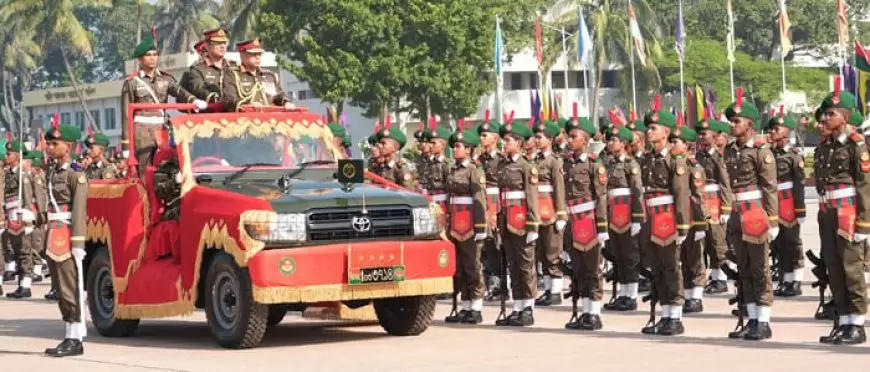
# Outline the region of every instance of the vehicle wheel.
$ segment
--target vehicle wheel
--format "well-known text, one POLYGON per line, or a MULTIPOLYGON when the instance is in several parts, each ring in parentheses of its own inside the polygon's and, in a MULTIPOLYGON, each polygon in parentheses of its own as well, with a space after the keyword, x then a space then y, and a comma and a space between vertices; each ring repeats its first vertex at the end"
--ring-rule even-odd
POLYGON ((112 272, 108 252, 104 249, 99 249, 93 257, 86 276, 89 292, 87 299, 91 320, 100 335, 107 337, 128 337, 134 334, 139 324, 139 319, 118 319, 114 318, 115 304, 115 294, 112 279, 112 272))
POLYGON ((211 333, 219 345, 226 348, 239 349, 255 347, 260 343, 265 333, 268 314, 268 306, 254 302, 250 280, 247 270, 239 268, 231 257, 222 253, 215 256, 211 262, 206 278, 205 299, 205 309, 208 323, 211 333))
POLYGON ((379 322, 382 327, 388 334, 396 336, 414 336, 423 333, 430 325, 434 316, 436 301, 436 296, 428 295, 430 296, 422 296, 404 297, 374 300, 373 302, 375 311, 379 322))
POLYGON ((283 319, 288 311, 287 307, 283 305, 271 305, 268 310, 267 325, 268 327, 272 327, 280 324, 283 319))

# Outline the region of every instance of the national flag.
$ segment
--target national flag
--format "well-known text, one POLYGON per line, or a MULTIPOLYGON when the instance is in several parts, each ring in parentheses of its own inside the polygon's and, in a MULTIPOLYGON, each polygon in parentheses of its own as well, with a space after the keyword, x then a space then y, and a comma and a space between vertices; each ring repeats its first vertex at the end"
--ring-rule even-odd
POLYGON ((838 37, 841 47, 845 48, 849 41, 849 35, 848 18, 845 0, 837 0, 837 25, 838 37))
POLYGON ((686 99, 685 116, 686 122, 689 127, 693 127, 696 120, 698 120, 697 111, 697 102, 695 90, 690 88, 686 90, 686 99))
POLYGON ((562 95, 557 95, 554 100, 554 118, 556 121, 562 115, 561 110, 562 102, 561 104, 562 99, 562 95))
POLYGON ((729 27, 726 42, 727 52, 729 61, 734 62, 735 60, 734 51, 735 53, 734 28, 734 21, 731 0, 726 0, 727 15, 728 23, 729 27))
POLYGON ((543 114, 539 119, 544 120, 549 117, 550 110, 548 93, 546 88, 542 87, 541 91, 539 96, 541 100, 540 106, 539 106, 543 114))
POLYGON ((543 64, 543 49, 542 28, 540 16, 536 16, 535 30, 536 54, 537 60, 540 68, 543 64))
POLYGON ((843 79, 844 89, 857 97, 856 71, 854 67, 850 64, 846 64, 843 69, 843 79))
POLYGON ((503 77, 503 69, 502 58, 504 50, 504 44, 502 36, 502 31, 500 25, 500 19, 496 17, 495 45, 494 58, 494 65, 498 80, 500 81, 503 77))
POLYGON ((585 66, 593 49, 591 38, 588 30, 581 7, 581 8, 578 8, 579 20, 578 31, 579 29, 579 36, 577 39, 578 61, 581 66, 585 66))
POLYGON ((792 49, 792 45, 790 37, 790 29, 791 25, 786 8, 785 0, 779 0, 779 10, 780 14, 779 19, 779 31, 780 35, 781 55, 784 56, 788 54, 792 49))
POLYGON ((870 72, 870 54, 861 44, 859 40, 855 40, 855 48, 854 67, 861 71, 870 72))
POLYGON ((629 1, 629 19, 630 33, 633 40, 634 44, 638 57, 639 61, 642 66, 646 66, 646 54, 645 49, 644 40, 635 15, 633 7, 630 0, 629 1))
POLYGON ((857 74, 857 99, 858 107, 863 117, 868 114, 868 105, 867 103, 870 98, 868 95, 868 79, 870 79, 870 72, 858 69, 856 72, 857 74))
POLYGON ((675 47, 678 55, 678 58, 682 61, 684 57, 685 41, 685 29, 683 19, 683 15, 682 0, 680 0, 678 7, 678 15, 676 29, 676 33, 675 37, 676 43, 675 47))

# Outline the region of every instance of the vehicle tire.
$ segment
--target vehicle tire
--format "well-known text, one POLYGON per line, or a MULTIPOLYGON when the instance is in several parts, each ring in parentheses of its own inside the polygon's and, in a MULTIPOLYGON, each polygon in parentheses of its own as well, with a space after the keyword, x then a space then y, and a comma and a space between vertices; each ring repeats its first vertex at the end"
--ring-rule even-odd
POLYGON ((250 278, 246 269, 239 268, 231 257, 223 253, 219 253, 213 257, 206 276, 205 299, 205 310, 208 324, 213 337, 218 344, 224 348, 239 349, 251 348, 256 346, 262 341, 266 328, 269 310, 267 305, 254 302, 250 278))
POLYGON ((87 299, 91 320, 98 333, 106 337, 128 337, 133 335, 139 326, 139 319, 118 319, 114 318, 115 304, 115 295, 112 278, 112 271, 108 251, 104 248, 95 251, 95 255, 92 259, 86 277, 87 283, 86 288, 90 288, 87 299))
POLYGON ((267 326, 270 327, 276 326, 280 324, 289 310, 285 305, 271 305, 269 307, 267 319, 267 326))
POLYGON ((432 321, 434 316, 436 301, 436 296, 430 295, 426 296, 419 296, 379 299, 373 301, 374 308, 379 322, 381 326, 388 334, 396 336, 415 336, 421 334, 428 328, 432 321))

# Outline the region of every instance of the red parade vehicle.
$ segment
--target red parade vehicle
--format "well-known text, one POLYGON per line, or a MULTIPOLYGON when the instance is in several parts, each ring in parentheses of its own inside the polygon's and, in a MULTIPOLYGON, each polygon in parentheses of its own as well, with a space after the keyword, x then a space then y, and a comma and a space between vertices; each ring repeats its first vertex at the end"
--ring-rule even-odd
MULTIPOLYGON (((124 179, 91 181, 87 209, 87 256, 84 269, 91 321, 102 336, 125 337, 133 335, 141 320, 186 315, 204 308, 211 333, 219 345, 228 348, 250 348, 259 344, 267 327, 280 323, 287 311, 315 306, 363 310, 370 309, 386 332, 393 335, 418 335, 426 330, 434 315, 435 295, 451 292, 456 259, 452 245, 443 238, 441 209, 422 196, 372 176, 380 185, 361 183, 361 162, 342 160, 345 152, 334 143, 330 130, 318 115, 301 109, 260 109, 248 112, 183 114, 169 118, 165 129, 158 129, 159 147, 143 175, 138 175, 135 156, 128 156, 129 175, 124 179), (166 218, 168 206, 155 190, 159 162, 169 159, 177 162, 178 206, 173 217, 166 218)), ((193 110, 192 104, 134 104, 129 106, 128 133, 134 133, 133 114, 141 110, 193 110)), ((135 138, 130 138, 129 154, 133 154, 135 138)))

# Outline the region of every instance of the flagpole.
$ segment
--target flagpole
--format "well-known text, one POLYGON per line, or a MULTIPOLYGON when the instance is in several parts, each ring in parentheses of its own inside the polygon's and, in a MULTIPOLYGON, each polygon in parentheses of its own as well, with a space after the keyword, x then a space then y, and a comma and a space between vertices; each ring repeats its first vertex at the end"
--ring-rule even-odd
POLYGON ((781 65, 782 87, 782 95, 783 95, 782 99, 785 100, 786 90, 786 79, 785 58, 786 50, 781 50, 781 65))
MULTIPOLYGON (((563 75, 564 83, 563 91, 563 96, 567 101, 568 95, 568 81, 569 83, 568 75, 568 71, 569 67, 566 43, 567 34, 563 25, 561 30, 562 34, 562 55, 564 62, 564 68, 563 75)), ((562 112, 558 114, 562 117, 562 112)), ((561 105, 558 109, 562 110, 561 105)))
MULTIPOLYGON (((500 119, 503 118, 504 109, 503 104, 503 72, 501 68, 500 68, 502 56, 501 55, 501 49, 497 47, 497 52, 495 57, 497 62, 497 69, 496 73, 497 77, 496 98, 496 105, 497 107, 496 112, 497 116, 495 117, 500 119)), ((500 32, 500 17, 496 14, 496 27, 499 32, 499 37, 501 37, 500 32)), ((496 42, 504 42, 502 40, 496 42)))
POLYGON ((636 93, 637 91, 636 86, 635 65, 634 61, 635 57, 635 46, 633 41, 629 44, 631 44, 631 53, 630 60, 632 92, 632 110, 636 110, 638 106, 637 105, 637 97, 636 93))
POLYGON ((729 70, 730 80, 730 86, 731 102, 735 102, 735 94, 734 71, 734 30, 733 13, 731 5, 731 0, 728 0, 726 4, 727 8, 728 17, 729 25, 729 33, 727 37, 726 46, 728 49, 729 70))
MULTIPOLYGON (((682 49, 678 52, 680 72, 680 87, 681 91, 680 106, 680 111, 683 112, 685 111, 685 98, 684 75, 684 62, 683 64, 685 46, 681 44, 680 48, 682 49)), ((679 22, 680 33, 684 34, 685 32, 682 19, 682 0, 679 0, 679 9, 680 13, 678 22, 679 22)), ((681 40, 677 40, 678 43, 685 43, 681 40)), ((680 39, 682 35, 678 35, 677 39, 680 39)))

